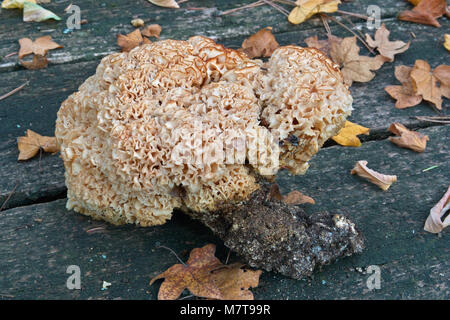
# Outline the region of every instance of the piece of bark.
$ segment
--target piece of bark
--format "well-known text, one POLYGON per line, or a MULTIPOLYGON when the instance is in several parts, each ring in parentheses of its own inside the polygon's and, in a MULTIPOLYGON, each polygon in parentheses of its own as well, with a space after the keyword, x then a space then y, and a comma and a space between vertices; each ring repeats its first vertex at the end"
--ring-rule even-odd
POLYGON ((259 190, 255 191, 248 201, 224 204, 218 211, 197 213, 191 211, 187 212, 190 216, 201 221, 223 240, 226 246, 240 255, 251 267, 262 268, 268 271, 275 271, 287 276, 298 279, 311 275, 315 268, 328 264, 338 258, 362 252, 364 245, 364 239, 361 233, 350 220, 339 214, 321 213, 307 215, 301 207, 288 205, 270 196, 270 186, 264 184, 259 190))

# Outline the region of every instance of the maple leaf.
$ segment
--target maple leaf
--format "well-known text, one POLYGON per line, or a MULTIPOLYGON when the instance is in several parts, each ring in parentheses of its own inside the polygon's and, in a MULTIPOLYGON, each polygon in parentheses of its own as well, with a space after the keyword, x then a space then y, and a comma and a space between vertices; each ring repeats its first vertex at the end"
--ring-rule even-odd
POLYGON ((402 84, 401 86, 397 85, 386 86, 384 89, 391 97, 397 100, 395 106, 396 108, 401 109, 414 106, 418 104, 422 101, 422 96, 415 93, 410 75, 412 67, 402 66, 397 66, 395 69, 395 76, 402 84))
POLYGON ((398 136, 396 137, 389 137, 388 140, 403 148, 408 148, 419 153, 424 151, 426 147, 427 141, 429 141, 429 137, 418 132, 409 130, 406 127, 399 123, 392 123, 388 130, 398 136))
POLYGON ((449 209, 450 211, 450 185, 447 190, 447 191, 437 204, 431 209, 424 226, 424 230, 428 232, 434 233, 438 233, 442 231, 446 227, 450 224, 450 215, 445 216, 444 221, 441 220, 449 209))
POLYGON ((157 24, 153 24, 148 26, 141 31, 143 36, 150 37, 155 37, 159 39, 159 36, 162 30, 161 26, 157 24))
POLYGON ((356 135, 364 134, 369 135, 370 129, 351 122, 346 120, 344 128, 341 129, 337 135, 332 137, 334 141, 343 146, 348 146, 357 147, 361 146, 361 142, 356 135))
POLYGON ((35 156, 41 148, 46 152, 55 153, 59 151, 56 141, 56 137, 42 136, 36 133, 31 130, 27 130, 26 136, 18 138, 18 143, 19 155, 18 160, 27 160, 35 156))
POLYGON ((132 32, 126 35, 118 34, 117 37, 117 44, 122 48, 122 52, 128 52, 134 48, 143 44, 152 43, 147 38, 143 38, 140 30, 138 29, 137 29, 132 32))
POLYGON ((147 0, 150 2, 158 6, 170 8, 179 8, 179 6, 175 0, 147 0))
POLYGON ((397 176, 393 175, 385 175, 370 169, 366 166, 368 162, 364 160, 361 160, 356 163, 354 168, 351 170, 351 174, 355 174, 366 179, 380 187, 384 191, 388 190, 392 183, 397 182, 397 176))
POLYGON ((370 35, 366 33, 366 41, 369 46, 373 48, 377 48, 378 51, 382 57, 386 58, 387 61, 392 62, 394 59, 394 55, 401 53, 405 51, 409 48, 410 42, 406 43, 400 40, 394 41, 390 41, 389 38, 390 31, 386 28, 384 22, 376 32, 373 40, 370 35))
POLYGON ((239 263, 228 265, 226 265, 219 269, 212 271, 212 276, 214 284, 218 287, 222 295, 222 299, 227 300, 254 300, 253 293, 248 289, 251 287, 257 287, 259 283, 259 278, 262 272, 261 270, 255 270, 242 269, 243 265, 239 263))
POLYGON ((272 30, 271 26, 260 30, 243 41, 242 46, 242 50, 249 58, 262 57, 270 57, 275 49, 279 47, 279 45, 271 31, 272 30))
POLYGON ((413 68, 410 74, 412 81, 413 88, 416 93, 422 95, 423 99, 430 102, 434 104, 438 110, 442 110, 442 94, 440 89, 437 85, 437 79, 431 72, 431 67, 426 61, 422 60, 416 60, 413 68))
POLYGON ((342 2, 338 0, 298 0, 295 2, 296 6, 291 12, 288 17, 289 22, 295 24, 299 24, 305 21, 314 15, 318 13, 332 13, 338 11, 338 5, 342 2))
POLYGON ((247 289, 251 286, 257 286, 259 277, 261 271, 250 272, 249 270, 244 271, 239 264, 227 266, 223 265, 214 255, 215 251, 215 244, 209 244, 201 248, 196 248, 191 251, 189 258, 186 264, 178 264, 174 265, 150 281, 150 286, 158 279, 164 278, 158 293, 158 300, 172 300, 177 299, 186 288, 195 296, 213 299, 237 299, 250 298, 250 292, 238 292, 238 287, 247 289))
POLYGON ((447 7, 446 0, 423 0, 418 2, 416 6, 411 10, 402 11, 398 17, 400 20, 414 22, 422 24, 431 25, 437 27, 441 26, 437 20, 441 16, 446 13, 447 7))
POLYGON ((34 41, 28 38, 23 38, 19 39, 19 43, 20 47, 18 55, 20 59, 28 55, 33 54, 45 56, 49 50, 60 48, 64 47, 53 41, 52 40, 51 36, 44 36, 38 38, 34 41))
POLYGON ((376 75, 372 71, 377 70, 383 65, 384 59, 379 55, 375 57, 360 56, 359 51, 360 49, 356 42, 356 36, 345 38, 340 42, 336 41, 331 42, 330 47, 330 55, 333 61, 339 65, 344 78, 344 82, 350 87, 353 81, 362 82, 367 82, 373 79, 376 75))

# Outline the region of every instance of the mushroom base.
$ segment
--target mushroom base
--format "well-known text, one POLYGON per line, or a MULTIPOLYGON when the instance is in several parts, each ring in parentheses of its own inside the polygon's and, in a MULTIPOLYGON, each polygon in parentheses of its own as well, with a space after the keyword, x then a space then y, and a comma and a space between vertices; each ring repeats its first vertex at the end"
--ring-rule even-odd
POLYGON ((250 266, 280 273, 293 278, 298 279, 311 275, 315 268, 328 264, 338 258, 362 252, 364 248, 364 239, 361 233, 350 220, 339 214, 322 213, 307 215, 301 207, 286 204, 282 202, 271 198, 268 185, 263 185, 260 189, 252 193, 250 199, 244 202, 224 204, 218 211, 198 213, 191 211, 186 211, 190 216, 201 221, 223 240, 226 246, 240 255, 250 266))

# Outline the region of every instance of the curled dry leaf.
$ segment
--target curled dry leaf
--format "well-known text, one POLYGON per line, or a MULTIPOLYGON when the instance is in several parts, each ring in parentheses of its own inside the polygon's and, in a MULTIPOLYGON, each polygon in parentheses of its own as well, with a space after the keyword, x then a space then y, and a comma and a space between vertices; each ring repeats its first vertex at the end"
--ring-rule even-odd
POLYGON ((251 58, 262 57, 270 57, 275 49, 279 47, 279 45, 271 31, 272 29, 271 27, 267 27, 258 31, 258 32, 252 35, 248 38, 243 41, 242 46, 242 51, 247 54, 247 56, 251 58))
POLYGON ((361 142, 357 136, 361 134, 369 135, 370 129, 346 120, 344 128, 341 129, 337 135, 332 138, 335 142, 343 146, 348 146, 357 147, 361 146, 361 142))
POLYGON ((431 67, 426 61, 422 60, 416 60, 415 64, 410 74, 412 81, 414 91, 418 94, 422 96, 423 99, 430 102, 434 104, 438 110, 442 110, 442 94, 440 89, 437 85, 437 79, 431 72, 431 67))
POLYGON ((405 51, 409 48, 410 42, 406 43, 402 41, 396 40, 398 41, 390 41, 389 39, 390 31, 385 27, 384 22, 376 32, 373 40, 370 35, 366 33, 366 41, 369 46, 373 48, 377 48, 378 51, 382 57, 386 58, 386 60, 390 62, 394 61, 394 55, 401 53, 405 51))
POLYGON ((35 156, 41 148, 46 152, 55 153, 59 151, 56 141, 56 137, 42 136, 36 133, 31 130, 27 130, 26 136, 18 138, 18 143, 19 155, 18 160, 27 160, 35 156))
POLYGON ((51 19, 57 20, 61 20, 61 18, 52 12, 46 9, 35 3, 30 2, 26 1, 25 3, 24 1, 23 12, 23 21, 26 22, 40 22, 51 19))
POLYGON ((134 48, 143 44, 152 43, 147 38, 143 38, 140 30, 138 29, 137 29, 132 32, 126 35, 122 35, 122 34, 117 35, 117 44, 122 48, 122 52, 128 52, 134 48))
POLYGON ((425 223, 424 228, 425 231, 433 233, 438 233, 442 231, 446 227, 450 224, 450 215, 447 215, 442 222, 442 218, 450 208, 450 185, 447 190, 447 191, 441 199, 430 211, 430 213, 425 223))
POLYGON ((130 24, 137 28, 144 26, 144 20, 143 20, 139 18, 131 20, 130 24))
POLYGON ((446 50, 450 51, 450 34, 445 34, 444 37, 444 46, 446 50))
POLYGON ((414 151, 419 152, 423 152, 426 147, 427 141, 429 141, 429 137, 418 132, 409 130, 406 127, 399 123, 392 123, 388 130, 398 136, 396 137, 389 137, 388 140, 403 148, 408 148, 414 151))
POLYGON ((161 26, 157 24, 153 24, 144 28, 141 32, 143 36, 150 37, 155 37, 159 39, 159 36, 162 30, 161 26))
POLYGON ((175 0, 148 0, 149 2, 154 4, 158 6, 170 8, 179 8, 179 6, 175 0))
POLYGON ((371 71, 377 70, 384 64, 384 58, 379 55, 375 57, 361 56, 358 54, 360 49, 356 42, 356 36, 345 38, 340 42, 336 41, 330 42, 330 55, 333 61, 339 65, 344 78, 344 82, 350 87, 353 81, 362 82, 367 82, 373 79, 376 75, 371 71))
POLYGON ((38 55, 45 56, 49 50, 57 49, 58 48, 63 48, 63 46, 53 41, 52 40, 51 36, 44 36, 39 38, 34 41, 28 38, 23 38, 19 39, 20 47, 18 57, 19 55, 19 60, 26 56, 33 53, 38 55))
POLYGON ((164 278, 158 293, 158 300, 176 300, 186 288, 195 296, 213 299, 237 299, 250 298, 250 292, 238 292, 237 287, 247 289, 251 286, 257 286, 259 277, 262 271, 248 272, 240 271, 242 266, 238 264, 227 266, 223 265, 214 255, 215 251, 215 244, 209 244, 201 248, 196 248, 191 251, 189 258, 186 264, 178 264, 174 265, 150 281, 150 286, 158 279, 164 278), (228 278, 234 276, 238 278, 228 278))
POLYGON ((397 181, 397 175, 386 175, 382 174, 370 169, 366 166, 368 162, 364 160, 361 160, 356 163, 354 168, 351 170, 351 174, 355 174, 366 179, 380 187, 384 191, 388 190, 392 183, 397 181))
POLYGON ((282 201, 287 204, 292 205, 304 204, 305 203, 315 204, 315 203, 314 199, 308 196, 307 196, 296 190, 292 191, 286 196, 282 196, 278 186, 275 182, 275 184, 272 184, 269 193, 269 197, 270 199, 274 199, 280 201, 282 201))
POLYGON ((384 88, 389 95, 396 100, 395 107, 399 109, 415 106, 422 101, 422 96, 414 91, 412 80, 410 76, 411 71, 413 67, 401 66, 397 66, 395 69, 395 76, 399 82, 403 83, 401 86, 397 85, 388 86, 384 88))
POLYGON ((447 6, 446 0, 424 0, 420 1, 414 0, 413 4, 418 3, 412 10, 408 10, 401 12, 398 18, 403 21, 407 21, 439 27, 441 26, 437 20, 437 18, 441 17, 442 15, 446 14, 447 6))
POLYGON ((299 24, 305 21, 314 15, 318 13, 332 13, 338 11, 338 5, 342 2, 338 0, 298 0, 295 2, 296 6, 291 12, 288 17, 289 22, 295 24, 299 24))

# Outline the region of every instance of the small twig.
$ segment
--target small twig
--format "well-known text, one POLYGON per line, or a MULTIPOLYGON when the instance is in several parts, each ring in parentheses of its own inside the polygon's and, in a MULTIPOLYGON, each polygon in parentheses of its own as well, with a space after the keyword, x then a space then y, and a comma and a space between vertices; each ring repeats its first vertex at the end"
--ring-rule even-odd
POLYGON ((297 5, 294 1, 284 0, 273 0, 274 2, 278 2, 284 4, 290 5, 293 6, 297 6, 297 5))
POLYGON ((353 26, 352 27, 357 31, 355 32, 358 32, 361 37, 362 38, 366 37, 365 36, 355 25, 348 17, 344 16, 343 18, 349 23, 353 26))
POLYGON ((225 265, 227 265, 230 257, 231 251, 231 250, 230 248, 225 262, 225 265))
POLYGON ((193 295, 189 295, 184 297, 178 299, 178 300, 182 300, 187 299, 195 296, 193 295))
POLYGON ((221 13, 219 14, 221 15, 225 15, 238 11, 249 8, 251 8, 263 5, 265 4, 264 1, 260 0, 243 6, 228 10, 221 13))
POLYGON ((174 254, 177 259, 185 266, 186 266, 186 265, 176 253, 171 249, 165 246, 159 245, 160 246, 156 246, 156 248, 163 248, 170 251, 170 252, 174 254))
POLYGON ((368 50, 373 54, 375 54, 375 53, 372 48, 370 48, 366 42, 357 34, 352 30, 344 24, 332 16, 331 16, 324 14, 324 16, 328 18, 333 20, 334 21, 339 25, 347 30, 357 37, 357 39, 361 41, 368 50))
POLYGON ((98 231, 105 230, 105 227, 101 226, 102 227, 97 227, 89 229, 85 232, 90 233, 98 231))
POLYGON ((289 11, 288 11, 282 7, 276 4, 271 1, 267 0, 263 0, 264 3, 269 5, 271 6, 283 14, 283 15, 288 16, 289 16, 289 11))
POLYGON ((13 189, 5 200, 0 208, 0 213, 3 210, 6 205, 6 204, 15 192, 19 184, 19 182, 17 182, 13 189))
POLYGON ((430 122, 439 123, 450 124, 450 116, 416 116, 415 118, 418 120, 422 121, 426 121, 430 122))
POLYGON ((12 95, 20 90, 24 87, 29 84, 29 81, 26 82, 20 86, 1 96, 0 95, 0 100, 2 100, 12 95))
POLYGON ((320 17, 324 26, 326 30, 328 35, 331 35, 331 30, 327 21, 325 17, 321 14, 320 13, 320 17))
POLYGON ((366 16, 361 14, 355 13, 339 10, 336 11, 336 12, 341 14, 346 15, 357 17, 369 21, 375 20, 375 18, 366 16))
POLYGON ((9 54, 8 54, 2 58, 8 58, 17 54, 19 53, 17 52, 13 52, 9 54))

